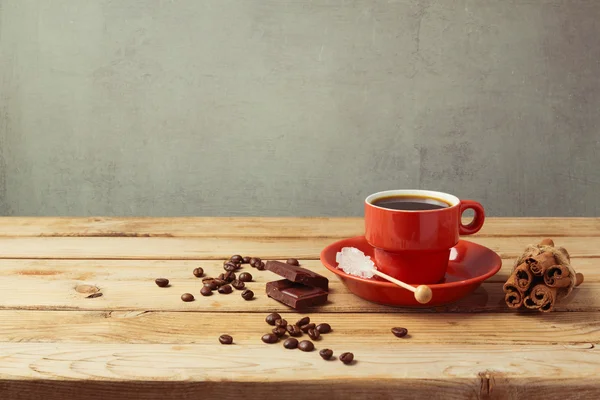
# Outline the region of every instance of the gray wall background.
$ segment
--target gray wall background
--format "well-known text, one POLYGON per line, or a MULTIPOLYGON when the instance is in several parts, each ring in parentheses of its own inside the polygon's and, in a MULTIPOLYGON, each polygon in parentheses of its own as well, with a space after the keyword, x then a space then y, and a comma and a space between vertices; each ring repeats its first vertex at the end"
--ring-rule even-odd
POLYGON ((362 215, 362 199, 371 192, 393 188, 425 188, 446 191, 483 202, 491 216, 600 216, 600 1, 550 0, 294 0, 0 0, 0 215, 362 215))

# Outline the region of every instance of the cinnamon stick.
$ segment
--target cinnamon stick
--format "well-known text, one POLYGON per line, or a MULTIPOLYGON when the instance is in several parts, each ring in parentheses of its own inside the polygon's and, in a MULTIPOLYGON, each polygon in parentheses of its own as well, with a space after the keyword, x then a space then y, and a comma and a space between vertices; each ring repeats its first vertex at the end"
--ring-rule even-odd
POLYGON ((525 292, 530 286, 533 280, 533 275, 530 270, 528 263, 523 263, 516 267, 513 273, 516 277, 515 283, 517 287, 521 292, 525 292))
POLYGON ((549 312, 553 309, 556 299, 558 288, 550 288, 543 284, 538 284, 532 288, 529 294, 525 299, 524 304, 527 308, 534 309, 538 309, 543 312, 549 312))
POLYGON ((570 275, 569 270, 566 266, 560 265, 555 265, 548 268, 544 274, 544 282, 548 287, 557 288, 561 288, 570 286, 572 282, 570 275))
POLYGON ((518 279, 516 273, 513 272, 510 276, 507 281, 503 286, 503 290, 505 293, 505 301, 507 305, 511 308, 519 308, 523 305, 524 295, 525 290, 521 290, 520 285, 517 283, 518 279))
POLYGON ((538 276, 543 276, 546 270, 551 266, 556 265, 556 261, 554 255, 550 252, 545 252, 538 255, 531 257, 527 258, 525 261, 528 265, 532 274, 538 276))

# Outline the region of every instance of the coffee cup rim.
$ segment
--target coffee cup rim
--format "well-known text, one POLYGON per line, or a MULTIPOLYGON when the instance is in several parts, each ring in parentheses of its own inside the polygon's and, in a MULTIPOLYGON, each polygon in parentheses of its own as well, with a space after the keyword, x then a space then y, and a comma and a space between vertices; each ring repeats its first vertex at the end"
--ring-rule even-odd
POLYGON ((416 189, 400 189, 398 190, 387 190, 374 193, 366 197, 365 204, 371 207, 387 211, 387 212, 408 213, 439 212, 459 206, 460 200, 455 196, 444 192, 416 189), (444 201, 450 204, 450 207, 431 210, 396 210, 377 206, 372 203, 380 197, 399 196, 406 196, 410 195, 436 198, 444 201))

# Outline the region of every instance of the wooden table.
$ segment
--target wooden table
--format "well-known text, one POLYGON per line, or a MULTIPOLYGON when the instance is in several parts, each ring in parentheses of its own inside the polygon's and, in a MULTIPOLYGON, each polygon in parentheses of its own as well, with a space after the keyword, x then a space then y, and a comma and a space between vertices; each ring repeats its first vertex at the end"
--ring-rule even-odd
POLYGON ((455 304, 428 310, 397 309, 371 304, 352 295, 317 261, 321 248, 335 240, 363 233, 362 219, 290 218, 172 218, 168 219, 48 218, 0 218, 0 400, 26 398, 107 400, 119 398, 180 399, 251 399, 332 398, 336 399, 417 398, 526 398, 531 399, 600 398, 600 285, 600 219, 488 219, 481 233, 468 239, 489 247, 504 258, 504 268, 471 296, 455 304), (331 278, 330 304, 309 315, 313 321, 330 323, 335 330, 317 343, 317 348, 331 347, 337 355, 347 350, 355 353, 356 365, 321 360, 317 352, 306 353, 260 342, 261 335, 269 330, 263 318, 275 310, 292 322, 301 316, 264 295, 265 282, 277 278, 272 273, 248 268, 256 280, 248 285, 258 294, 254 301, 244 301, 238 293, 200 297, 201 281, 192 275, 192 269, 201 265, 210 276, 221 272, 222 260, 236 253, 280 260, 294 255, 305 266, 331 278), (585 274, 586 282, 550 314, 509 312, 503 301, 502 285, 508 276, 513 260, 526 246, 548 236, 571 253, 573 267, 585 274), (411 336, 400 340, 389 333, 392 326, 408 327, 411 336), (220 346, 217 338, 226 332, 235 338, 235 346, 220 346), (169 277, 173 286, 159 289, 153 282, 156 277, 169 277), (195 293, 196 301, 186 304, 179 299, 183 292, 195 293), (102 297, 86 298, 97 290, 102 297))

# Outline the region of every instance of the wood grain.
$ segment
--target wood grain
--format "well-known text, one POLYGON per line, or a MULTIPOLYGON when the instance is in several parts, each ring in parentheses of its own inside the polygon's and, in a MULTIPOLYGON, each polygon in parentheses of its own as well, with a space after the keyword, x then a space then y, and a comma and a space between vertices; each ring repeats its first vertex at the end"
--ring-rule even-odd
MULTIPOLYGON (((400 349, 417 345, 430 343, 456 345, 523 345, 600 343, 600 314, 584 312, 578 313, 552 313, 541 317, 536 314, 468 314, 371 314, 367 317, 363 314, 346 314, 282 312, 281 316, 290 323, 294 323, 305 315, 309 315, 313 323, 328 322, 334 330, 314 343, 336 349, 341 349, 350 346, 358 352, 362 346, 377 343, 396 346, 400 349), (390 329, 395 326, 408 328, 410 336, 400 339, 392 335, 390 329), (499 331, 498 326, 511 328, 499 331)), ((197 344, 217 344, 217 338, 222 334, 233 335, 236 344, 242 346, 255 344, 262 334, 270 332, 272 327, 265 323, 266 313, 201 313, 126 311, 38 311, 4 310, 0 312, 0 342, 80 343, 197 344)))
POLYGON ((130 344, 126 346, 118 344, 40 343, 5 343, 0 349, 0 359, 4 361, 0 370, 0 380, 67 380, 144 382, 151 381, 176 382, 221 382, 224 391, 232 380, 236 382, 260 382, 272 389, 285 387, 282 383, 301 382, 308 387, 320 383, 336 393, 335 397, 345 397, 359 389, 352 398, 369 398, 372 393, 362 392, 363 381, 376 381, 386 389, 383 393, 392 394, 388 389, 409 388, 421 388, 426 384, 433 384, 451 398, 456 396, 479 397, 507 391, 510 384, 513 388, 528 385, 537 386, 544 394, 556 389, 568 392, 555 382, 575 381, 579 385, 592 386, 600 370, 600 351, 592 345, 565 346, 561 345, 498 346, 488 345, 424 345, 404 346, 375 343, 355 347, 348 343, 355 355, 355 365, 347 366, 338 361, 323 361, 315 351, 308 353, 284 349, 281 344, 267 345, 260 343, 242 346, 220 346, 218 351, 211 345, 130 344), (453 364, 446 360, 457 360, 453 364), (392 380, 395 384, 387 385, 392 380))
MULTIPOLYGON (((96 236, 119 237, 305 237, 345 238, 364 234, 364 222, 362 218, 321 218, 241 217, 152 218, 148 217, 124 218, 93 217, 89 218, 57 217, 37 218, 33 217, 0 217, 0 236, 72 236, 92 237, 96 236)), ((577 236, 600 236, 600 218, 500 218, 488 217, 478 236, 512 237, 517 236, 548 236, 552 237, 577 236)))
MULTIPOLYGON (((286 311, 287 307, 267 297, 264 292, 266 282, 281 278, 268 271, 259 271, 245 267, 256 279, 246 286, 256 292, 256 298, 249 302, 243 300, 237 290, 228 295, 215 294, 209 297, 200 297, 201 280, 192 275, 192 268, 201 265, 209 276, 223 272, 220 261, 186 262, 173 261, 85 260, 0 260, 0 309, 67 310, 131 310, 225 312, 261 312, 286 311), (167 277, 171 283, 170 288, 158 288, 153 281, 158 277, 167 277), (186 292, 194 294, 197 300, 190 303, 181 302, 180 295, 186 292), (96 291, 102 292, 104 296, 92 299, 86 297, 96 291)), ((351 294, 335 276, 316 261, 303 261, 303 265, 322 273, 330 279, 330 295, 328 304, 313 311, 332 313, 407 312, 510 312, 504 303, 502 287, 506 276, 496 282, 486 282, 471 295, 453 304, 435 308, 419 309, 388 307, 368 302, 351 294)), ((556 311, 596 311, 600 309, 600 283, 588 280, 569 297, 556 305, 556 311)), ((591 270, 597 271, 596 264, 587 263, 591 270)), ((585 273, 585 269, 578 270, 585 273)))
MULTIPOLYGON (((0 259, 0 277, 7 277, 14 276, 26 278, 42 277, 48 281, 57 280, 84 281, 89 279, 112 280, 141 280, 145 281, 164 276, 173 279, 197 281, 192 277, 192 270, 197 267, 203 267, 206 276, 216 276, 222 272, 222 260, 73 260, 51 259, 0 259)), ((572 264, 576 271, 585 274, 585 282, 593 282, 600 283, 600 259, 594 258, 572 258, 572 264)), ((325 276, 334 284, 339 281, 337 276, 328 270, 317 260, 301 260, 302 266, 325 276)), ((504 283, 512 270, 514 258, 503 259, 502 268, 498 273, 485 282, 489 283, 504 283)), ((254 269, 246 265, 238 271, 249 272, 253 275, 254 281, 264 283, 277 277, 267 272, 254 269)))
MULTIPOLYGON (((128 237, 1 237, 0 242, 0 258, 47 258, 72 259, 223 259, 237 253, 265 258, 282 258, 293 257, 307 259, 318 259, 322 249, 334 241, 330 238, 191 238, 128 237)), ((498 253, 503 258, 515 257, 521 254, 528 244, 539 242, 543 237, 470 237, 469 240, 487 247, 498 253)), ((556 244, 567 248, 572 257, 600 257, 600 237, 563 237, 556 244)))
POLYGON ((344 398, 360 399, 429 397, 433 399, 496 398, 564 399, 575 393, 583 398, 599 398, 600 351, 600 219, 489 219, 481 233, 467 239, 487 246, 504 257, 502 270, 468 297, 456 303, 433 309, 390 308, 366 302, 349 293, 336 277, 322 266, 317 258, 322 248, 335 240, 362 233, 362 220, 354 218, 189 218, 171 219, 141 218, 0 218, 0 398, 91 399, 172 399, 201 398, 240 399, 240 394, 253 398, 285 400, 295 398, 344 398), (355 352, 357 363, 351 366, 321 360, 318 354, 286 350, 280 344, 264 345, 259 336, 271 328, 264 323, 265 314, 276 310, 291 322, 301 315, 264 296, 264 283, 279 277, 245 267, 256 279, 247 285, 257 293, 257 299, 246 303, 238 293, 200 297, 201 281, 190 272, 201 265, 209 276, 222 272, 222 259, 236 253, 271 258, 299 257, 303 265, 331 278, 330 304, 310 311, 313 321, 330 323, 335 330, 316 343, 318 348, 355 352), (504 303, 502 288, 515 258, 528 245, 549 236, 571 253, 574 267, 586 277, 585 283, 549 315, 510 312, 504 303), (411 336, 400 340, 389 333, 392 326, 407 326, 411 336), (234 335, 235 346, 220 346, 216 340, 221 333, 234 335), (153 281, 159 276, 171 279, 170 288, 158 288, 153 281), (178 297, 188 291, 197 295, 193 303, 183 303, 178 297), (97 291, 102 297, 86 298, 97 291))

